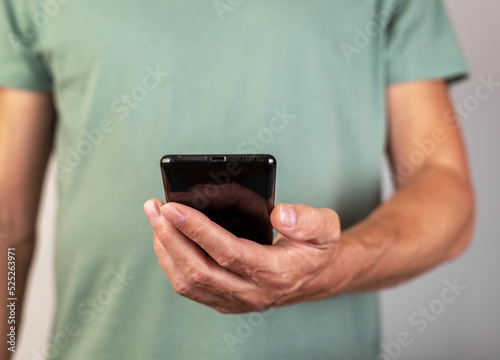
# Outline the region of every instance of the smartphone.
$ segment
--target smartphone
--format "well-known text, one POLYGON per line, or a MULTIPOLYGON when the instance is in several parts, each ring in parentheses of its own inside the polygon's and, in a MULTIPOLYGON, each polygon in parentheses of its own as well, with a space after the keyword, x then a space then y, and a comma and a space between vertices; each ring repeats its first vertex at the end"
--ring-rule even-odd
POLYGON ((270 220, 270 214, 274 206, 276 173, 276 160, 272 155, 262 154, 240 155, 228 154, 226 155, 167 155, 162 158, 160 163, 166 200, 187 205, 196 209, 203 213, 213 221, 238 237, 252 240, 264 245, 271 245, 273 240, 273 230, 270 220))

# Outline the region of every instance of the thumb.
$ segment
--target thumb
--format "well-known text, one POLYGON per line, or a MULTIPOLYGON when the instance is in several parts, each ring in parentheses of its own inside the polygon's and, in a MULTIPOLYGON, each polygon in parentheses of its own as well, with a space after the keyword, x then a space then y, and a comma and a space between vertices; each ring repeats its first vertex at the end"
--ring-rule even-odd
POLYGON ((146 201, 143 207, 144 211, 150 222, 153 227, 154 227, 162 215, 160 209, 164 204, 161 200, 157 199, 151 199, 147 201, 146 201))
POLYGON ((341 228, 339 218, 336 212, 330 209, 324 208, 319 209, 304 205, 296 204, 277 204, 271 214, 271 223, 276 230, 285 237, 289 239, 307 241, 320 245, 338 241, 340 236, 341 228))

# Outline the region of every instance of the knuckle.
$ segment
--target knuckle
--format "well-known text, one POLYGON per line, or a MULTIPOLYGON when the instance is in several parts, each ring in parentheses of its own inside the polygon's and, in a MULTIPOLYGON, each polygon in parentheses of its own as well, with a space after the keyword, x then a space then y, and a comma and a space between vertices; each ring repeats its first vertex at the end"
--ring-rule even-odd
POLYGON ((311 216, 308 217, 304 230, 311 234, 314 234, 318 232, 321 228, 322 223, 321 218, 321 212, 317 210, 311 212, 311 216))
POLYGON ((185 276, 187 281, 191 284, 195 286, 203 286, 209 283, 210 277, 207 270, 203 267, 199 266, 200 267, 192 267, 187 270, 185 276))
POLYGON ((197 240, 201 240, 207 237, 207 228, 206 230, 205 226, 192 226, 189 231, 189 237, 195 241, 196 242, 200 242, 197 240))
POLYGON ((336 236, 340 234, 340 219, 338 213, 331 209, 327 208, 322 208, 324 209, 321 209, 324 215, 324 218, 325 226, 329 233, 333 234, 336 236))
POLYGON ((236 250, 232 247, 228 247, 224 252, 222 257, 220 261, 220 265, 225 268, 229 268, 235 265, 239 261, 239 257, 236 250))
POLYGON ((256 309, 259 309, 260 307, 260 303, 257 299, 253 298, 247 298, 242 301, 244 307, 246 312, 251 312, 260 311, 256 309))
POLYGON ((155 235, 158 240, 159 244, 157 244, 163 246, 168 245, 168 240, 172 238, 173 237, 173 233, 171 228, 167 226, 166 227, 162 227, 155 232, 155 235))
POLYGON ((175 292, 180 295, 184 297, 188 297, 192 294, 193 288, 191 284, 186 281, 177 281, 174 283, 172 283, 175 292))
POLYGON ((285 274, 281 274, 281 275, 274 277, 272 281, 272 285, 278 289, 283 290, 290 288, 293 284, 293 281, 285 274))
POLYGON ((262 298, 256 298, 248 301, 247 306, 250 312, 263 312, 270 308, 272 306, 272 302, 270 300, 262 298))
POLYGON ((267 296, 257 295, 253 293, 249 293, 248 295, 240 299, 242 305, 246 312, 263 312, 272 307, 273 303, 267 296))

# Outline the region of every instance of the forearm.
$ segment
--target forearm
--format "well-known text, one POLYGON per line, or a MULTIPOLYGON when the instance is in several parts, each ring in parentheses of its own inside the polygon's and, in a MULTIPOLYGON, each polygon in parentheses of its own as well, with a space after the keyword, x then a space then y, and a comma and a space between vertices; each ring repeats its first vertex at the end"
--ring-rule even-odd
POLYGON ((344 232, 341 237, 335 258, 317 277, 307 284, 302 297, 283 302, 287 304, 318 299, 349 292, 376 290, 400 283, 426 271, 433 267, 462 253, 469 243, 473 229, 474 217, 474 202, 469 180, 450 168, 437 165, 430 165, 423 168, 398 190, 390 200, 379 207, 365 220, 344 232))
POLYGON ((30 266, 34 246, 34 242, 32 238, 28 238, 21 241, 15 241, 7 235, 2 240, 0 244, 0 278, 0 296, 2 300, 2 305, 0 308, 0 315, 1 319, 0 326, 0 331, 3 339, 0 351, 0 360, 9 360, 14 352, 8 350, 11 346, 8 342, 11 337, 6 335, 11 333, 11 326, 14 327, 16 350, 19 343, 19 339, 22 308, 25 292, 26 281, 30 266), (13 276, 12 271, 9 275, 8 264, 8 258, 9 248, 15 255, 15 275, 13 276), (16 308, 12 307, 15 315, 11 314, 11 308, 6 306, 13 302, 16 308), (8 290, 8 287, 16 289, 11 294, 8 290), (8 284, 8 276, 13 280, 8 284), (18 299, 12 301, 8 298, 13 298, 18 299))
POLYGON ((348 232, 357 239, 363 249, 365 264, 360 264, 360 270, 346 286, 344 291, 372 290, 386 287, 402 282, 422 273, 443 262, 454 258, 462 253, 470 242, 474 223, 474 201, 469 182, 452 169, 436 165, 425 168, 409 183, 395 194, 391 200, 382 206, 369 218, 358 226, 348 232))

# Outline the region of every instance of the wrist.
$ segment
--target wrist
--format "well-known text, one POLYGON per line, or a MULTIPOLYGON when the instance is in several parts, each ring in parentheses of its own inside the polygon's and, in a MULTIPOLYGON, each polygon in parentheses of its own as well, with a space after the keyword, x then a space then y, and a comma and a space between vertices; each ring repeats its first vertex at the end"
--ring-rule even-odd
POLYGON ((369 252, 364 242, 355 231, 348 230, 343 232, 338 242, 336 254, 331 264, 327 269, 330 275, 331 283, 330 292, 329 296, 334 296, 351 292, 356 290, 356 285, 360 276, 366 272, 371 266, 371 262, 368 255, 369 252))
POLYGON ((344 275, 347 279, 340 290, 336 294, 349 292, 370 291, 379 289, 385 272, 384 266, 388 264, 383 260, 390 255, 389 250, 393 247, 394 237, 386 235, 391 232, 386 231, 387 224, 382 224, 372 219, 364 221, 342 233, 342 240, 340 243, 339 262, 348 265, 343 267, 342 271, 349 271, 344 275))

